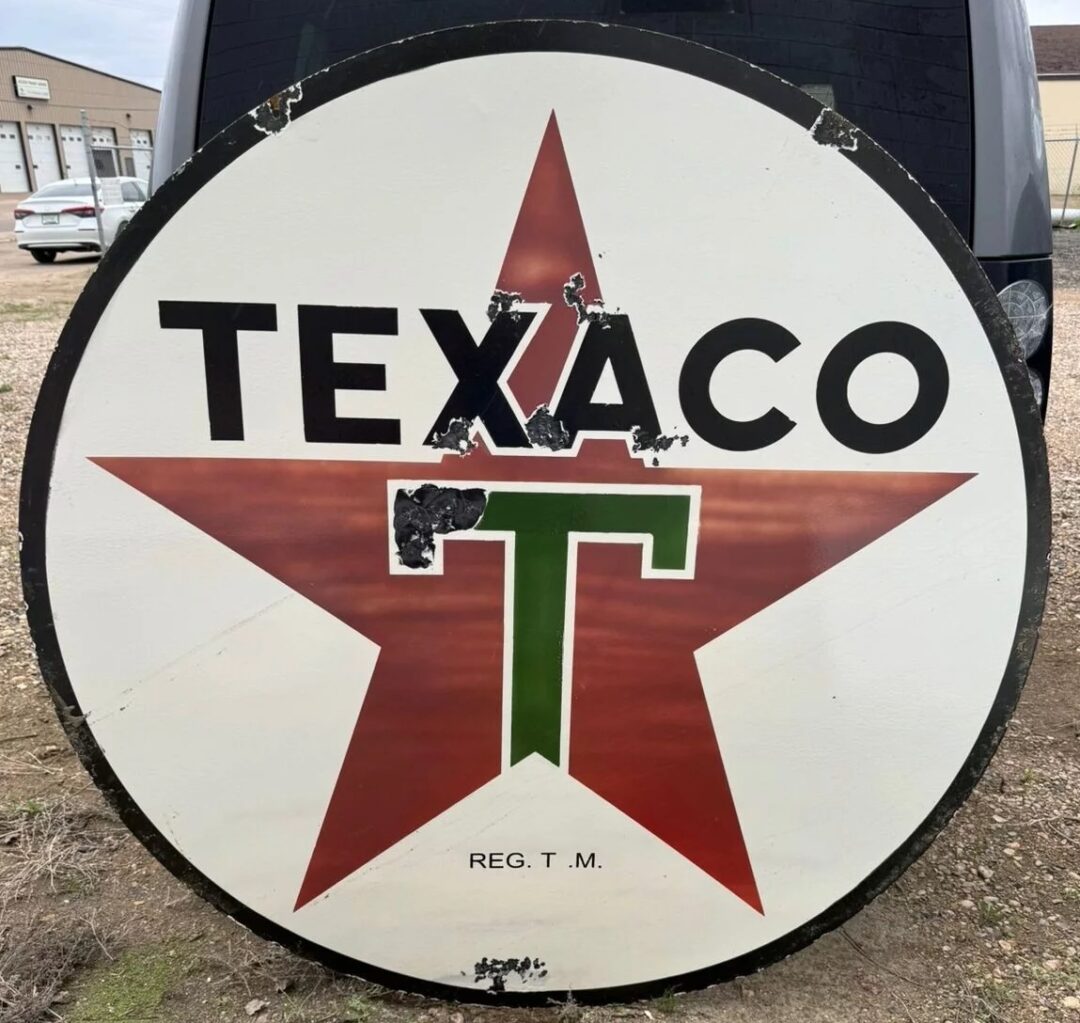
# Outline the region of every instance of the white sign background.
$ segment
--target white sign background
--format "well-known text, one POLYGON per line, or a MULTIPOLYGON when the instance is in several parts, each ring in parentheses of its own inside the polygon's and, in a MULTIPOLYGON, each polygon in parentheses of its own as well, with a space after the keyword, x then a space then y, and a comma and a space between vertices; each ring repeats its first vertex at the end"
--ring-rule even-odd
POLYGON ((51 97, 49 80, 15 75, 14 80, 16 95, 20 98, 49 100, 51 97))
MULTIPOLYGON (((380 81, 309 110, 232 161, 177 210, 115 289, 76 371, 59 430, 47 523, 48 590, 65 670, 93 737, 135 804, 182 857, 251 911, 302 938, 362 964, 473 993, 472 966, 483 957, 538 956, 549 972, 542 980, 507 979, 510 990, 579 992, 674 978, 743 956, 795 931, 853 891, 920 828, 972 753, 1010 660, 1024 583, 1028 532, 1024 471, 1011 402, 983 327, 950 269, 905 212, 838 148, 818 143, 803 126, 731 89, 651 63, 579 53, 540 52, 473 56, 380 81), (88 461, 101 455, 432 460, 420 441, 456 381, 416 310, 460 309, 477 337, 550 111, 555 110, 606 302, 630 315, 661 424, 681 424, 677 378, 688 349, 708 328, 737 317, 770 317, 794 333, 802 345, 778 365, 753 353, 728 359, 712 384, 714 403, 733 418, 753 418, 776 404, 799 425, 761 452, 723 452, 696 438, 667 454, 665 466, 968 472, 975 478, 882 538, 699 651, 698 665, 765 911, 757 913, 689 861, 561 770, 534 755, 462 801, 297 912, 292 908, 378 652, 375 645, 264 572, 88 461), (939 341, 950 367, 951 394, 941 419, 925 438, 893 455, 864 455, 843 447, 824 430, 813 402, 818 369, 839 338, 872 321, 911 322, 939 341), (398 306, 399 337, 338 339, 337 358, 386 363, 387 391, 339 394, 338 414, 400 417, 404 448, 308 444, 302 436, 296 304, 398 306), (161 299, 276 303, 278 332, 240 335, 246 441, 210 442, 199 334, 159 328, 161 299), (596 850, 604 870, 469 871, 470 851, 596 850)), ((914 376, 897 358, 876 356, 852 379, 852 406, 869 420, 895 419, 914 398, 914 376)))

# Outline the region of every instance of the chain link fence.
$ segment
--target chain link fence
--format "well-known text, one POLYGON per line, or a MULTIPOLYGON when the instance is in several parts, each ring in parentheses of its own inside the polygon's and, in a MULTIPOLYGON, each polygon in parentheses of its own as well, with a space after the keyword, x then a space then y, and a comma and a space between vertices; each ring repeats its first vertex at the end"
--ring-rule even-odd
POLYGON ((1046 138, 1046 147, 1050 186, 1052 222, 1056 226, 1075 226, 1080 224, 1080 131, 1075 131, 1071 136, 1046 138))

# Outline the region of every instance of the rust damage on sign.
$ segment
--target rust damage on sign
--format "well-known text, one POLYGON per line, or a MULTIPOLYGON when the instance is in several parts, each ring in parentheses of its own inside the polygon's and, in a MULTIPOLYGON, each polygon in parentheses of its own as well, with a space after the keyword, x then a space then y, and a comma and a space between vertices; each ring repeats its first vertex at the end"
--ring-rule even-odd
MULTIPOLYGON (((657 434, 644 427, 638 426, 633 429, 633 453, 651 451, 658 454, 669 450, 677 443, 684 447, 689 443, 689 435, 671 435, 657 434)), ((659 458, 655 457, 651 461, 654 467, 659 467, 659 458)))
POLYGON ((832 109, 824 108, 810 130, 813 139, 821 145, 848 151, 856 151, 859 143, 859 132, 857 128, 832 109))
POLYGON ((476 448, 476 443, 472 438, 473 420, 464 418, 455 418, 450 421, 448 428, 442 433, 433 433, 430 444, 434 448, 452 451, 461 455, 466 455, 476 448))
POLYGON ((565 303, 568 307, 576 309, 578 323, 593 322, 607 326, 609 314, 605 309, 602 301, 587 304, 582 296, 582 292, 586 286, 586 279, 583 273, 577 271, 563 287, 563 295, 565 303))
POLYGON ((471 529, 477 525, 486 508, 487 493, 479 488, 464 489, 438 486, 428 483, 412 491, 398 490, 394 500, 393 519, 394 538, 400 563, 410 569, 421 569, 431 567, 435 549, 434 536, 471 529))
POLYGON ((484 957, 474 965, 474 979, 477 984, 488 982, 490 986, 486 989, 494 993, 504 992, 507 979, 512 974, 517 974, 524 983, 545 978, 548 973, 545 962, 536 957, 515 958, 501 959, 484 957))
POLYGON ((496 289, 492 295, 487 310, 488 319, 493 322, 500 313, 509 313, 515 322, 520 318, 520 312, 516 308, 523 300, 521 293, 496 289))
POLYGON ((556 419, 546 404, 539 405, 525 424, 526 434, 532 446, 546 448, 553 451, 563 450, 571 446, 571 438, 569 432, 561 420, 556 419))
POLYGON ((288 126, 292 118, 292 107, 303 98, 303 83, 297 83, 276 94, 251 112, 256 129, 267 135, 275 135, 288 126))

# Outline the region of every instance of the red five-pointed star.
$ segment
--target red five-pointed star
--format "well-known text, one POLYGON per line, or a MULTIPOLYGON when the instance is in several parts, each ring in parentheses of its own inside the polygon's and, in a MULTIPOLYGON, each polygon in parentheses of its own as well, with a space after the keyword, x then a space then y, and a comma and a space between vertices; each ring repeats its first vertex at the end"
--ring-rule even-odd
POLYGON ((587 304, 600 301, 600 292, 589 244, 554 110, 547 124, 497 282, 497 290, 517 295, 526 303, 550 303, 550 309, 540 323, 531 344, 525 350, 508 378, 509 389, 527 416, 539 406, 550 402, 577 332, 577 309, 565 303, 565 288, 578 273, 584 282, 578 297, 587 304))
MULTIPOLYGON (((380 645, 380 653, 297 898, 299 908, 501 773, 504 614, 504 552, 501 543, 445 542, 443 575, 390 575, 387 480, 617 484, 701 487, 700 522, 694 579, 642 579, 640 548, 590 541, 579 548, 571 671, 569 773, 683 855, 759 912, 763 909, 695 663, 695 650, 820 575, 956 488, 969 477, 950 473, 845 473, 652 469, 629 457, 622 441, 586 441, 577 457, 502 457, 479 448, 467 457, 447 456, 440 464, 268 459, 95 458, 95 462, 380 645)), ((584 234, 575 197, 572 226, 554 247, 535 224, 566 221, 567 192, 574 197, 554 118, 548 126, 500 282, 528 298, 556 302, 549 315, 569 313, 554 297, 544 297, 514 279, 532 260, 555 282, 578 254, 584 234)), ((531 392, 521 406, 549 401, 561 363, 539 354, 520 365, 534 365, 545 390, 531 392)), ((564 360, 565 329, 535 336, 534 345, 557 344, 564 360)))

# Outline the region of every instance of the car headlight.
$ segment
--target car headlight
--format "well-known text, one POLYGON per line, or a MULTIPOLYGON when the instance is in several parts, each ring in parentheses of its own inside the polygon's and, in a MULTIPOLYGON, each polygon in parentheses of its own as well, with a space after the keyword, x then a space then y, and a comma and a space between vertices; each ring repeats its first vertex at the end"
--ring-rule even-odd
POLYGON ((1010 284, 999 293, 999 298, 1013 326, 1026 358, 1030 358, 1038 349, 1045 337, 1050 311, 1049 297, 1041 285, 1034 280, 1024 279, 1010 284))

